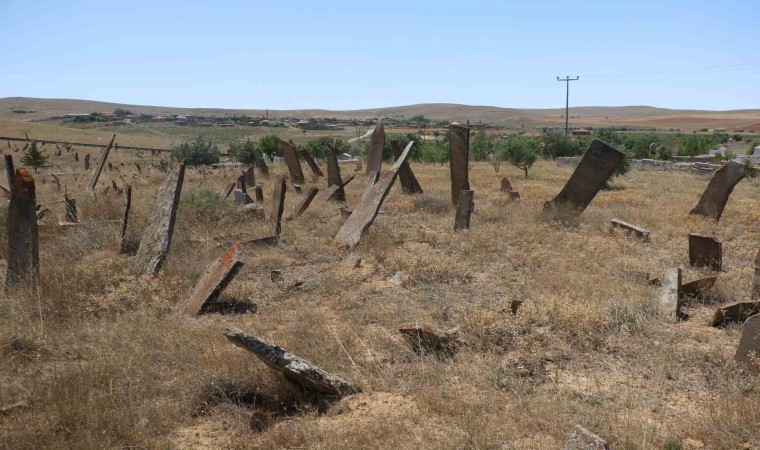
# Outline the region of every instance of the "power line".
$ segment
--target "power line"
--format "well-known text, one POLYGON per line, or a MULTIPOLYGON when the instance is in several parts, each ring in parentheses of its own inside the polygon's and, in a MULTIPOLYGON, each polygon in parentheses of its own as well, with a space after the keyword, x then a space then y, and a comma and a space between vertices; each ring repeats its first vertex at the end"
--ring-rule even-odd
POLYGON ((566 82, 566 100, 565 123, 565 136, 568 137, 569 114, 569 85, 570 81, 575 81, 579 80, 579 77, 571 78, 567 76, 563 79, 557 77, 557 81, 561 81, 566 82))
POLYGON ((616 73, 593 75, 584 75, 584 78, 601 78, 624 77, 656 75, 687 74, 695 74, 720 73, 724 72, 735 71, 739 69, 752 70, 760 69, 760 63, 740 63, 742 64, 726 65, 719 67, 708 67, 688 69, 677 69, 657 71, 641 72, 616 73))

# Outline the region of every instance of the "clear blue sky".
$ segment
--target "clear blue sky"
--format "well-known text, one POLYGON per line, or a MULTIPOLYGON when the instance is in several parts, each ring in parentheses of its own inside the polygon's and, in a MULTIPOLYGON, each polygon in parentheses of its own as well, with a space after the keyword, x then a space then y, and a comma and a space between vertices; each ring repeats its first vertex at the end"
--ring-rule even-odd
POLYGON ((564 83, 556 82, 556 76, 579 75, 581 80, 571 84, 571 105, 647 105, 676 108, 713 109, 760 108, 760 5, 757 0, 735 1, 485 1, 444 2, 438 1, 160 1, 0 1, 0 97, 19 96, 86 99, 163 106, 285 109, 306 108, 351 109, 426 103, 456 103, 510 107, 547 108, 564 107, 564 83))

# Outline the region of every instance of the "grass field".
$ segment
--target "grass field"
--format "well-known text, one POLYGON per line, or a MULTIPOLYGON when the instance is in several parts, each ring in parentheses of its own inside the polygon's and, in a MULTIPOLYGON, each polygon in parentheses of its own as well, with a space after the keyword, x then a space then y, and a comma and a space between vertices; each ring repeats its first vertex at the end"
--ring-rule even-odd
MULTIPOLYGON (((520 170, 503 164, 499 174, 487 163, 471 163, 470 178, 476 205, 471 230, 454 234, 448 166, 411 164, 426 194, 412 198, 395 185, 375 223, 355 250, 339 249, 332 240, 343 222, 337 204, 313 205, 302 217, 285 223, 280 246, 246 249, 245 266, 223 297, 256 303, 256 314, 183 316, 178 309, 205 267, 235 242, 267 235, 268 221, 238 213, 231 200, 188 200, 187 192, 208 189, 220 192, 240 173, 236 170, 217 171, 205 182, 197 169, 187 171, 175 236, 166 266, 158 279, 135 276, 131 258, 116 254, 122 199, 102 194, 93 202, 85 202, 86 173, 59 177, 79 203, 83 226, 62 228, 55 225, 63 214, 62 195, 44 172, 36 176, 39 201, 53 211, 40 225, 42 285, 39 291, 0 300, 0 407, 20 402, 20 406, 0 415, 0 448, 457 448, 558 449, 576 423, 606 438, 616 448, 760 448, 760 378, 745 373, 732 361, 742 327, 712 328, 708 324, 716 303, 748 299, 760 234, 760 179, 745 179, 735 189, 720 223, 688 215, 710 178, 688 173, 634 171, 612 183, 618 189, 601 192, 579 219, 562 221, 542 213, 542 204, 561 189, 573 169, 540 160, 525 180, 520 170), (688 233, 716 233, 723 241, 724 269, 711 295, 686 305, 689 321, 668 324, 654 312, 657 289, 638 273, 661 276, 668 267, 683 266, 685 282, 708 274, 688 266, 688 233), (364 392, 330 404, 299 391, 248 353, 230 344, 221 332, 230 325, 271 341, 359 385, 364 392), (415 355, 397 329, 412 322, 444 329, 459 326, 465 343, 452 359, 415 355), (653 242, 645 244, 607 228, 612 217, 651 229, 653 242), (301 273, 306 283, 290 290, 269 278, 272 269, 301 273), (499 189, 501 177, 508 176, 523 200, 512 204, 499 189), (343 260, 354 253, 363 259, 360 268, 348 268, 343 260), (525 302, 516 316, 509 311, 512 300, 525 302)), ((120 151, 114 160, 119 171, 104 172, 98 192, 113 181, 134 186, 132 233, 144 229, 163 174, 150 167, 148 155, 120 151), (138 176, 132 162, 142 162, 143 174, 138 176)), ((362 174, 347 189, 349 208, 358 204, 364 189, 362 174)), ((67 154, 52 171, 83 170, 67 154)), ((286 216, 301 199, 291 188, 287 194, 286 216)), ((135 135, 135 142, 169 143, 135 135)), ((274 183, 263 181, 267 203, 274 183)), ((285 173, 284 165, 274 164, 274 173, 285 173)), ((354 169, 342 166, 344 177, 354 169)))

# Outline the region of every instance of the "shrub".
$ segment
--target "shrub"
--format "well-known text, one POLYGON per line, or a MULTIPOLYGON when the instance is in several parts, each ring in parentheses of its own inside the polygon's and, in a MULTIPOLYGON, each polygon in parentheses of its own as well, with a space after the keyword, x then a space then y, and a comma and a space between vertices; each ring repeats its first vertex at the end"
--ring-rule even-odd
POLYGON ((393 161, 395 158, 392 152, 391 141, 394 139, 398 140, 400 148, 403 150, 409 142, 413 141, 415 142, 410 151, 408 158, 419 160, 421 155, 420 153, 422 140, 417 135, 411 134, 392 134, 386 135, 385 144, 383 150, 383 160, 393 161))
POLYGON ((543 156, 551 158, 577 156, 582 154, 585 150, 585 141, 577 139, 575 140, 565 136, 561 133, 551 132, 549 133, 545 133, 543 137, 543 156))
POLYGON ((279 147, 279 137, 275 134, 269 134, 261 137, 259 141, 259 147, 262 152, 266 154, 271 158, 275 156, 282 156, 281 151, 279 147))
POLYGON ((211 164, 219 162, 219 150, 217 145, 210 140, 206 140, 202 135, 197 137, 195 141, 191 142, 185 142, 172 150, 171 156, 174 161, 183 161, 188 165, 194 166, 198 165, 211 164))
POLYGON ((470 157, 474 160, 484 160, 494 153, 496 148, 493 137, 488 135, 483 131, 478 131, 473 137, 470 143, 470 157))
POLYGON ((537 138, 518 136, 508 136, 498 143, 499 157, 504 160, 524 171, 526 179, 528 176, 528 171, 539 157, 540 151, 540 143, 537 138))
POLYGON ((335 141, 336 147, 338 153, 350 153, 351 147, 346 141, 340 138, 336 138, 325 136, 312 140, 307 143, 307 150, 311 155, 315 155, 319 158, 326 157, 329 149, 329 145, 335 141))
POLYGON ((422 142, 419 147, 420 161, 426 163, 439 163, 444 164, 449 161, 449 150, 448 145, 435 142, 422 142))
POLYGON ((247 139, 245 142, 232 143, 229 145, 228 152, 236 157, 237 161, 244 164, 255 164, 255 156, 256 144, 247 139))

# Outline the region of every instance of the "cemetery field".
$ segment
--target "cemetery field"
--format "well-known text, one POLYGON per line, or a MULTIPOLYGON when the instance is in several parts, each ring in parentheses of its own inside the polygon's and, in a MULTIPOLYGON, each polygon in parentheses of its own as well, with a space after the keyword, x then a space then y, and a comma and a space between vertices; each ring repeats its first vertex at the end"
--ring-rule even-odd
MULTIPOLYGON (((746 178, 737 184, 719 222, 691 214, 711 176, 684 172, 633 171, 612 181, 578 217, 544 212, 542 206, 564 187, 574 169, 539 160, 526 180, 521 170, 503 163, 498 173, 490 163, 470 162, 469 176, 475 207, 468 230, 455 231, 449 165, 410 164, 425 194, 405 195, 397 179, 374 221, 357 246, 349 250, 334 242, 343 222, 339 203, 315 201, 300 217, 284 221, 278 245, 244 244, 271 234, 270 214, 276 175, 289 173, 284 163, 270 164, 271 179, 255 174, 264 191, 263 208, 242 210, 225 193, 241 169, 209 170, 205 178, 199 169, 187 166, 170 250, 159 276, 139 275, 134 257, 118 254, 126 184, 133 186, 127 241, 135 243, 155 219, 150 216, 166 174, 156 168, 149 152, 113 152, 113 170, 104 169, 92 200, 85 196, 89 174, 68 154, 34 176, 38 203, 50 210, 39 221, 40 284, 37 290, 18 291, 0 300, 0 448, 396 448, 559 449, 578 423, 618 448, 760 449, 760 379, 733 361, 743 326, 710 327, 717 305, 750 299, 760 232, 760 178, 746 178), (224 328, 237 328, 281 347, 356 386, 362 392, 334 400, 302 390, 224 336, 224 328), (196 316, 185 313, 187 299, 206 268, 239 241, 244 265, 222 293, 218 303, 236 306, 196 316), (718 274, 714 288, 683 303, 686 319, 675 324, 657 313, 659 288, 652 282, 673 267, 683 267, 683 283, 718 274), (690 233, 714 234, 722 241, 723 269, 719 274, 688 266, 690 233), (457 333, 454 350, 416 352, 398 328, 419 325, 457 333), (51 172, 77 201, 79 225, 63 226, 63 196, 51 172), (648 243, 610 227, 613 217, 646 228, 652 233, 648 243), (499 188, 505 175, 522 198, 514 202, 499 188)), ((357 176, 346 188, 346 207, 356 209, 365 191, 366 175, 342 163, 342 177, 357 176)), ((283 215, 290 217, 303 197, 288 182, 283 215)), ((302 190, 328 188, 324 176, 314 182, 309 171, 302 190)), ((0 227, 2 265, 8 260, 6 227, 0 227)))

